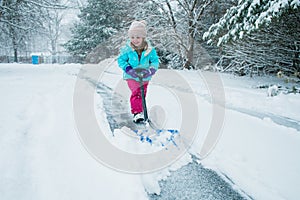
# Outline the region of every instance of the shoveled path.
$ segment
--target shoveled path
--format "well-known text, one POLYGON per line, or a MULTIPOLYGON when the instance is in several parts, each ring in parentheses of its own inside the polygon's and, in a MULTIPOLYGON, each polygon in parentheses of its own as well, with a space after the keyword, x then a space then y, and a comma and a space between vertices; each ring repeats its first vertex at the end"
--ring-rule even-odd
MULTIPOLYGON (((149 194, 149 199, 154 200, 216 200, 233 199, 237 200, 244 199, 253 199, 240 191, 233 189, 234 184, 225 174, 223 178, 213 171, 204 167, 196 162, 196 158, 193 158, 194 161, 176 171, 172 172, 170 176, 165 180, 159 182, 161 189, 161 195, 149 194)), ((103 106, 106 113, 110 128, 113 134, 115 129, 118 129, 125 125, 129 126, 134 129, 132 121, 132 117, 130 113, 128 113, 128 100, 124 99, 124 97, 113 92, 111 88, 101 83, 97 83, 97 92, 103 99, 104 104, 103 106)))

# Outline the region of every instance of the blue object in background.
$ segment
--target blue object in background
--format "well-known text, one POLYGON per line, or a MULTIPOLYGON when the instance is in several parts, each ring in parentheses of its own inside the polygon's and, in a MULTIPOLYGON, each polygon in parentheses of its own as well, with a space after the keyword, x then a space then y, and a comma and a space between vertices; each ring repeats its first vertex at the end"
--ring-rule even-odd
POLYGON ((39 64, 39 56, 37 55, 32 55, 32 64, 39 64))

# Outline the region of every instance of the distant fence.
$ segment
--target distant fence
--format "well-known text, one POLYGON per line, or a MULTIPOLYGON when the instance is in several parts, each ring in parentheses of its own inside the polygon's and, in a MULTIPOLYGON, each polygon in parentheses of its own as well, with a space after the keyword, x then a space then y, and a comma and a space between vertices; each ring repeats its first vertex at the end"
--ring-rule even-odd
MULTIPOLYGON (((56 63, 60 64, 71 63, 82 63, 82 60, 84 60, 80 57, 68 55, 46 56, 42 55, 40 56, 39 57, 39 63, 52 64, 56 63)), ((14 57, 12 56, 0 56, 0 63, 13 63, 14 61, 14 57)), ((18 63, 32 63, 32 57, 30 56, 19 56, 18 59, 18 63)))
POLYGON ((59 55, 57 56, 42 56, 42 63, 52 64, 55 63, 63 64, 68 63, 82 63, 82 59, 80 57, 67 55, 59 55))
MULTIPOLYGON (((14 57, 12 56, 0 56, 0 63, 13 63, 14 61, 14 57)), ((23 63, 31 63, 31 57, 18 57, 18 62, 23 63)))

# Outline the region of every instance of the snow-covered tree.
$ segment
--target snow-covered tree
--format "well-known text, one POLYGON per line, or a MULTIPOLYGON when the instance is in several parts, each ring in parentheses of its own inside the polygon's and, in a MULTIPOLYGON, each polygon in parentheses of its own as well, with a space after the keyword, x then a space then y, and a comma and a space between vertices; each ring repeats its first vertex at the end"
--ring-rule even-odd
POLYGON ((43 34, 48 40, 50 44, 48 48, 48 50, 54 58, 52 61, 54 63, 56 62, 55 58, 58 52, 58 41, 62 31, 61 26, 63 18, 63 13, 59 10, 54 9, 50 10, 46 10, 45 15, 45 20, 43 23, 44 28, 43 33, 43 34))
POLYGON ((216 43, 218 46, 222 44, 242 38, 246 34, 248 34, 259 29, 263 25, 270 23, 273 18, 280 17, 286 10, 291 9, 297 9, 300 5, 300 0, 239 0, 237 5, 230 8, 224 16, 220 19, 218 23, 212 25, 207 32, 204 33, 203 38, 209 41, 207 43, 216 43))
MULTIPOLYGON (((54 0, 59 4, 64 5, 67 9, 47 9, 44 15, 44 20, 43 24, 44 28, 42 33, 42 37, 46 38, 47 45, 44 51, 51 53, 51 60, 47 60, 53 63, 61 62, 60 56, 65 55, 66 51, 62 45, 71 38, 71 32, 70 30, 73 24, 77 20, 76 16, 79 11, 79 7, 83 5, 86 2, 83 0, 79 0, 75 1, 71 0, 54 0)), ((70 57, 70 61, 74 61, 74 59, 70 57)))
POLYGON ((88 0, 86 6, 82 7, 79 15, 80 21, 74 25, 76 26, 72 30, 72 38, 64 46, 71 54, 83 57, 83 58, 94 48, 99 44, 105 41, 123 27, 123 19, 124 15, 121 13, 124 11, 122 5, 122 1, 114 0, 107 1, 101 0, 88 0))
MULTIPOLYGON (((162 61, 172 68, 181 68, 185 67, 187 68, 195 66, 199 67, 202 63, 200 62, 209 62, 206 57, 209 57, 203 46, 202 34, 207 30, 210 25, 214 23, 225 13, 226 9, 232 5, 233 1, 217 0, 152 0, 150 1, 140 1, 136 4, 138 5, 136 14, 134 15, 136 19, 145 19, 149 22, 148 26, 150 30, 149 34, 152 40, 158 48, 160 55, 162 61)), ((211 50, 216 48, 203 44, 211 50)))
POLYGON ((63 8, 63 6, 59 5, 52 1, 48 0, 38 0, 34 1, 28 0, 2 0, 0 6, 0 29, 3 33, 1 36, 1 41, 10 41, 9 48, 13 49, 14 59, 15 62, 18 62, 18 49, 26 47, 26 40, 33 34, 39 31, 43 28, 43 23, 45 10, 50 9, 54 9, 63 8))
POLYGON ((168 26, 166 28, 169 30, 166 33, 165 37, 171 38, 176 43, 175 46, 178 51, 179 52, 175 52, 179 55, 179 60, 184 60, 184 67, 189 68, 194 65, 194 54, 195 44, 196 40, 201 39, 199 36, 203 29, 203 19, 204 15, 208 8, 215 0, 178 0, 170 1, 172 0, 157 1, 152 1, 161 7, 160 8, 163 18, 167 22, 168 26))
POLYGON ((293 74, 299 77, 300 73, 300 8, 297 9, 292 9, 288 10, 281 15, 281 17, 273 19, 271 23, 267 26, 262 27, 258 30, 244 36, 243 39, 238 40, 222 45, 223 53, 222 57, 217 64, 222 71, 232 71, 241 74, 266 73, 276 73, 280 70, 286 74, 293 74))

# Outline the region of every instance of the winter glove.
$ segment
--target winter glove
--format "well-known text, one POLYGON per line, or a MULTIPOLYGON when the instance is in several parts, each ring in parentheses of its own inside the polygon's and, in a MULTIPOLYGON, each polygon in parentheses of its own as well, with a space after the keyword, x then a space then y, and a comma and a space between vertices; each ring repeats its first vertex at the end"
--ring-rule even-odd
POLYGON ((131 66, 127 66, 125 70, 126 73, 134 78, 137 78, 138 76, 136 72, 131 66))
POLYGON ((149 70, 146 70, 146 68, 143 72, 143 78, 147 78, 155 74, 156 73, 156 69, 151 67, 149 70))

